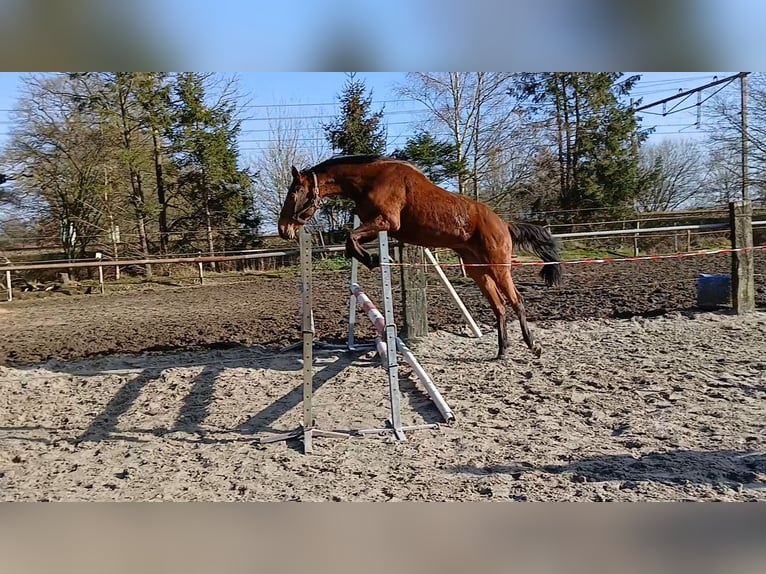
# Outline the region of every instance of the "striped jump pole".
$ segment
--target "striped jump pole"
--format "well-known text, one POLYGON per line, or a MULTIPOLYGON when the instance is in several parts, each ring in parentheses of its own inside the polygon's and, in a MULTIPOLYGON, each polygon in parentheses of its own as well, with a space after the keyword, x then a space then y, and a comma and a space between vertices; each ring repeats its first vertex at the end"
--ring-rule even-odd
MULTIPOLYGON (((426 390, 428 394, 439 410, 446 422, 454 420, 455 416, 430 377, 417 360, 411 351, 397 335, 395 341, 395 348, 414 371, 426 390)), ((376 347, 385 368, 389 360, 388 345, 382 341, 386 326, 385 318, 357 283, 353 283, 350 287, 351 292, 360 308, 364 311, 378 333, 376 340, 376 347)))
MULTIPOLYGON (((403 426, 401 420, 401 401, 398 376, 397 339, 391 283, 391 261, 389 251, 388 234, 384 231, 378 234, 378 239, 381 267, 381 279, 383 298, 382 312, 365 296, 368 318, 372 321, 378 335, 376 339, 376 348, 381 358, 382 366, 386 371, 389 384, 390 405, 391 411, 390 428, 370 429, 359 430, 358 434, 378 434, 386 432, 392 432, 398 440, 406 440, 405 431, 437 428, 437 424, 427 424, 403 426)), ((353 330, 356 319, 355 313, 357 300, 354 289, 364 294, 356 281, 355 261, 352 265, 352 275, 350 301, 349 349, 359 347, 354 345, 353 330)))
MULTIPOLYGON (((406 440, 405 431, 438 428, 436 424, 426 424, 403 426, 401 420, 397 354, 398 349, 421 380, 447 421, 455 419, 433 383, 406 346, 397 336, 394 318, 387 234, 383 232, 379 234, 381 261, 389 264, 380 266, 384 297, 382 314, 363 293, 356 282, 356 273, 352 273, 353 283, 367 302, 368 316, 372 320, 378 334, 375 345, 388 376, 391 408, 390 428, 361 429, 353 432, 362 435, 392 432, 398 440, 406 440)), ((302 366, 303 382, 303 419, 300 427, 292 431, 258 439, 258 443, 270 443, 282 440, 302 439, 305 453, 312 452, 314 436, 349 438, 350 432, 326 431, 318 428, 314 420, 313 403, 313 381, 315 373, 313 362, 316 344, 312 308, 311 259, 311 238, 305 227, 300 231, 301 275, 302 342, 288 347, 283 352, 301 347, 303 356, 302 366)), ((349 331, 348 351, 358 350, 363 346, 354 344, 353 331, 356 315, 352 311, 349 331)), ((350 296, 351 310, 355 312, 357 299, 353 292, 350 296)))

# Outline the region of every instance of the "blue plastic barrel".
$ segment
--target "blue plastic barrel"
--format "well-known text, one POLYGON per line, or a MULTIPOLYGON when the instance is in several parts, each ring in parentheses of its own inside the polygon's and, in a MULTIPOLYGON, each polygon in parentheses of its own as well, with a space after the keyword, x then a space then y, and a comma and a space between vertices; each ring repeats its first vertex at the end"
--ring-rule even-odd
POLYGON ((713 308, 731 304, 731 279, 730 275, 722 274, 699 274, 697 280, 697 306, 701 308, 713 308))

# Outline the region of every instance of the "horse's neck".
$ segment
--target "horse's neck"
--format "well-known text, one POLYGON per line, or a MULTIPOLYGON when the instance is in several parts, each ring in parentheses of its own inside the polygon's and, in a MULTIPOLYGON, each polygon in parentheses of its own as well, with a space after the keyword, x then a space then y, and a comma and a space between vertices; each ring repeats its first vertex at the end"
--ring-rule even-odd
POLYGON ((365 177, 357 173, 350 174, 340 171, 325 173, 321 185, 322 189, 321 194, 322 197, 343 197, 354 201, 360 194, 361 189, 364 187, 365 177))

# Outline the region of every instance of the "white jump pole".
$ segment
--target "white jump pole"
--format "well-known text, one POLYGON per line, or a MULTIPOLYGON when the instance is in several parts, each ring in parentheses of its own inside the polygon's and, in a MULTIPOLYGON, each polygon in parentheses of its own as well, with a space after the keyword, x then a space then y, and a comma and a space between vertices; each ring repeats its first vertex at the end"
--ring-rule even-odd
MULTIPOLYGON (((354 337, 356 321, 356 302, 353 293, 349 298, 349 321, 347 343, 348 350, 355 350, 355 337, 354 337)), ((355 258, 351 258, 351 276, 350 280, 351 284, 355 284, 357 282, 358 274, 358 267, 359 263, 355 258)), ((354 229, 360 225, 360 219, 358 215, 354 215, 353 224, 354 229)))
POLYGON ((396 339, 397 348, 405 360, 413 370, 425 388, 428 394, 439 410, 447 423, 455 419, 454 414, 429 376, 417 360, 411 351, 398 336, 396 339))
MULTIPOLYGON (((400 352, 405 360, 412 368, 446 421, 450 422, 456 418, 431 379, 398 335, 395 339, 396 349, 400 352)), ((377 348, 382 361, 385 367, 388 361, 388 346, 381 339, 384 333, 386 322, 384 317, 358 284, 354 283, 351 287, 351 291, 358 304, 366 313, 379 335, 376 339, 377 348)))
POLYGON ((428 248, 424 249, 426 256, 432 264, 437 273, 437 274, 468 323, 470 328, 474 335, 478 338, 482 338, 482 332, 474 320, 449 280, 444 273, 439 264, 430 250, 428 248))
POLYGON ((388 348, 386 342, 382 340, 385 330, 385 319, 378 309, 372 302, 363 292, 358 284, 354 281, 350 285, 351 296, 355 306, 358 304, 361 308, 367 312, 367 315, 375 328, 378 335, 375 339, 375 345, 382 363, 384 367, 388 368, 388 348))
MULTIPOLYGON (((99 281, 100 291, 101 295, 105 293, 104 277, 103 270, 103 266, 99 265, 98 268, 99 281)), ((96 259, 100 261, 104 255, 98 251, 95 255, 96 259)))

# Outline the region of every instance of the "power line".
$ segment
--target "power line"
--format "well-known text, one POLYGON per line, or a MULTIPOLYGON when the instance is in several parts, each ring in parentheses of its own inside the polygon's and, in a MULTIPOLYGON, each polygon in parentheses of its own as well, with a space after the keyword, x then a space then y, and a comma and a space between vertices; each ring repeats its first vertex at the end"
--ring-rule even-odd
MULTIPOLYGON (((333 119, 337 117, 335 114, 319 114, 317 115, 278 116, 270 117, 246 117, 241 119, 242 122, 272 121, 299 120, 333 119)), ((386 116, 392 115, 413 114, 418 114, 427 113, 431 110, 425 109, 417 109, 413 110, 394 110, 385 112, 386 116)), ((85 123, 89 125, 107 125, 111 122, 100 120, 93 120, 85 123)), ((16 122, 12 120, 0 120, 0 124, 15 124, 16 122)))
MULTIPOLYGON (((320 114, 254 117, 242 117, 243 124, 267 121, 308 120, 319 120, 334 119, 336 114, 320 114)), ((294 103, 268 104, 246 104, 241 108, 266 110, 273 109, 319 108, 330 106, 338 106, 338 102, 325 102, 313 103, 298 102, 294 103)), ((737 78, 738 74, 733 76, 712 82, 700 87, 639 107, 635 111, 642 111, 668 101, 690 95, 705 88, 732 81, 737 78)), ((640 81, 641 85, 654 88, 700 78, 700 76, 682 76, 674 78, 640 81)), ((414 109, 394 110, 386 111, 386 116, 408 114, 412 116, 429 113, 431 109, 425 108, 414 109)), ((376 105, 399 103, 418 104, 417 100, 398 98, 376 101, 376 105)), ((325 137, 315 137, 303 136, 296 138, 288 136, 284 139, 299 142, 314 142, 325 141, 325 137)), ((258 143, 265 144, 280 140, 276 138, 248 138, 239 140, 240 143, 258 143)), ((240 130, 240 134, 264 134, 275 131, 269 128, 248 128, 240 130)), ((403 126, 417 124, 420 120, 414 118, 410 120, 385 122, 385 126, 403 126)), ((304 132, 319 131, 317 126, 297 126, 287 130, 291 132, 304 132)), ((400 141, 413 135, 401 134, 389 135, 389 141, 400 141)), ((687 128, 692 126, 685 124, 666 124, 661 127, 678 127, 687 128)), ((263 148, 240 148, 240 151, 257 151, 263 148)), ((671 113, 683 111, 691 108, 700 103, 676 110, 671 113)), ((0 124, 14 124, 12 120, 0 120, 0 124)), ((661 113, 646 111, 647 114, 665 115, 672 112, 661 113)), ((0 136, 9 136, 10 131, 0 132, 0 136)), ((452 134, 433 134, 438 137, 447 137, 452 134)), ((659 135, 679 132, 654 132, 659 135)), ((0 109, 0 112, 9 112, 9 109, 0 109)), ((654 89, 652 93, 663 90, 654 89)), ((718 76, 701 76, 705 78, 718 76)), ((102 122, 94 121, 94 125, 102 122)))
POLYGON ((680 93, 636 108, 635 111, 638 112, 684 97, 714 86, 726 83, 730 83, 736 79, 740 78, 741 76, 749 74, 749 72, 740 72, 740 73, 718 80, 709 83, 699 87, 689 90, 680 93))
POLYGON ((649 86, 653 86, 678 83, 693 80, 699 80, 707 78, 715 79, 718 76, 712 75, 708 76, 685 76, 673 78, 666 79, 650 80, 642 80, 638 81, 643 85, 649 86))
MULTIPOLYGON (((263 104, 244 104, 238 107, 241 109, 266 109, 271 108, 278 109, 283 108, 306 107, 327 107, 331 106, 335 107, 340 106, 340 102, 300 103, 263 104)), ((372 102, 372 106, 382 105, 392 103, 418 103, 417 100, 409 99, 388 99, 386 100, 377 100, 372 102)), ((16 110, 0 108, 0 112, 12 112, 16 110)))
MULTIPOLYGON (((274 109, 312 107, 338 107, 341 102, 318 102, 317 103, 305 102, 261 104, 242 104, 238 109, 274 109)), ((717 76, 680 76, 682 77, 656 80, 639 80, 640 85, 654 88, 660 86, 680 83, 691 80, 699 80, 705 78, 714 78, 717 76)), ((419 100, 403 98, 398 98, 394 99, 389 99, 373 101, 372 106, 399 103, 417 104, 419 100)), ((430 111, 427 107, 419 110, 386 111, 385 114, 400 113, 426 112, 430 111)), ((642 92, 640 87, 633 93, 637 95, 648 95, 648 92, 642 92)), ((5 113, 9 113, 17 110, 6 108, 0 108, 0 112, 5 113)), ((321 116, 300 116, 301 118, 328 117, 335 117, 332 115, 325 115, 321 116)), ((654 90, 650 93, 659 93, 667 90, 654 90)), ((283 118, 277 117, 276 119, 295 119, 293 118, 283 118)), ((254 118, 257 119, 267 119, 265 118, 254 118)))

